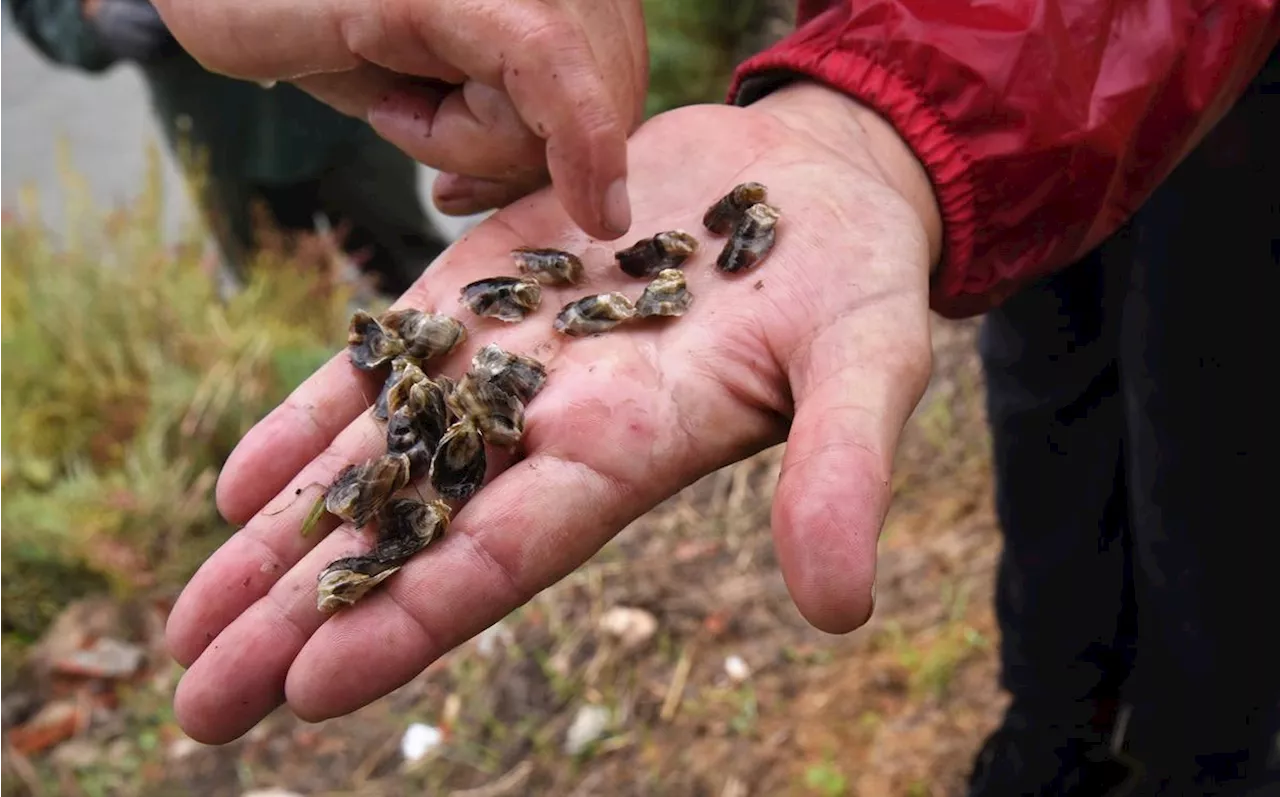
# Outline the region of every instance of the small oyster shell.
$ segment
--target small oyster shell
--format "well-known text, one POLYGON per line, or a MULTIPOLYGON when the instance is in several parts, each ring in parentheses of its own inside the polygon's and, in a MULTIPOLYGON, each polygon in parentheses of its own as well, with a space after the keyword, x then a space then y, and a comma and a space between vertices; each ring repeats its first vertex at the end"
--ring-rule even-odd
POLYGON ((677 267, 698 250, 698 240, 682 229, 663 232, 637 242, 628 248, 617 252, 615 256, 622 271, 633 277, 649 277, 664 269, 677 267))
POLYGON ((460 302, 477 315, 496 318, 505 322, 512 323, 520 321, 529 313, 537 309, 541 302, 542 288, 538 280, 531 276, 519 277, 494 277, 476 281, 461 288, 460 302))
POLYGON ((588 296, 565 305, 555 319, 554 328, 561 333, 572 336, 582 336, 605 332, 635 317, 636 311, 630 299, 623 294, 616 292, 588 296))
POLYGON ((397 498, 388 502, 379 513, 379 542, 373 554, 379 561, 386 563, 402 563, 444 535, 451 520, 451 508, 442 501, 424 502, 408 498, 397 498))
POLYGON ((662 316, 682 316, 692 303, 693 296, 687 289, 686 278, 680 269, 665 269, 649 284, 635 305, 637 313, 640 317, 662 316))
POLYGON ((461 321, 448 315, 424 312, 409 308, 385 312, 381 319, 382 324, 389 329, 395 330, 404 343, 406 354, 421 363, 448 354, 467 339, 466 327, 461 321))
POLYGON ((434 382, 440 393, 439 400, 445 420, 445 428, 460 419, 452 414, 447 405, 447 397, 453 393, 457 387, 457 381, 450 377, 440 374, 435 377, 434 382))
POLYGON ((410 460, 402 454, 389 454, 367 461, 362 465, 349 465, 338 473, 325 495, 324 504, 326 510, 358 528, 365 526, 390 496, 408 483, 410 474, 410 460))
POLYGON ((317 606, 320 611, 330 613, 352 605, 401 568, 404 562, 442 536, 450 523, 451 511, 447 504, 438 500, 425 503, 412 499, 401 498, 389 500, 378 513, 379 533, 377 547, 367 555, 341 558, 332 562, 318 575, 317 606))
POLYGON ((349 326, 348 339, 348 352, 351 362, 356 368, 367 371, 374 370, 404 352, 406 346, 393 330, 389 329, 364 310, 357 310, 352 315, 349 326))
POLYGON ((717 266, 722 272, 734 273, 746 270, 760 263, 772 249, 776 236, 776 228, 780 215, 777 209, 765 203, 759 203, 750 207, 746 212, 717 258, 717 266))
POLYGON ((387 445, 389 453, 403 455, 409 459, 409 479, 414 479, 429 470, 431 457, 443 431, 443 426, 434 425, 426 410, 426 391, 421 384, 411 387, 411 397, 408 403, 390 416, 387 427, 387 445))
POLYGON ((495 344, 491 343, 483 347, 472 357, 471 373, 494 382, 526 403, 539 393, 545 383, 547 376, 545 366, 534 358, 505 351, 495 344))
POLYGON ((415 367, 407 370, 405 377, 390 391, 388 398, 389 419, 386 436, 388 451, 394 454, 407 454, 422 438, 419 418, 425 412, 428 398, 422 384, 428 380, 425 373, 415 367))
POLYGON ((498 446, 510 448, 518 444, 522 436, 524 428, 524 407, 520 399, 494 382, 469 373, 465 375, 449 398, 450 406, 455 415, 470 419, 478 427, 485 442, 498 446))
POLYGON ((372 410, 373 417, 380 421, 386 422, 390 414, 387 403, 388 396, 391 390, 399 381, 408 365, 421 366, 418 362, 404 355, 400 355, 392 360, 390 373, 381 388, 372 410))
POLYGON ((730 234, 740 221, 747 209, 755 204, 765 202, 767 198, 767 191, 765 186, 757 182, 746 182, 736 186, 727 194, 715 202, 704 214, 703 223, 704 227, 714 234, 721 235, 730 234))
POLYGON ((580 258, 574 254, 561 250, 546 248, 521 247, 511 251, 513 259, 521 273, 529 275, 544 285, 573 285, 581 283, 584 276, 584 268, 580 258))
POLYGON ((408 403, 411 397, 411 389, 416 385, 420 385, 430 380, 422 369, 415 364, 407 363, 401 370, 401 377, 387 393, 387 411, 389 416, 394 414, 408 403))
POLYGON ((388 401, 390 416, 387 427, 387 446, 390 453, 407 455, 410 461, 410 478, 416 478, 429 470, 430 461, 449 423, 449 411, 447 405, 445 388, 411 365, 402 380, 391 391, 388 401))
POLYGON ((349 557, 332 562, 318 575, 317 606, 319 611, 330 614, 354 604, 375 587, 400 569, 400 565, 383 564, 372 557, 349 557))
MULTIPOLYGON (((388 423, 386 439, 388 452, 395 454, 408 454, 412 448, 422 442, 416 419, 416 414, 406 408, 399 412, 391 414, 388 423)), ((413 389, 421 395, 422 391, 418 386, 413 389)), ((425 397, 421 400, 425 402, 425 397)))
POLYGON ((474 494, 482 485, 487 465, 484 441, 476 424, 467 417, 452 425, 442 439, 432 459, 430 470, 430 478, 433 488, 444 498, 452 500, 464 500, 474 494))

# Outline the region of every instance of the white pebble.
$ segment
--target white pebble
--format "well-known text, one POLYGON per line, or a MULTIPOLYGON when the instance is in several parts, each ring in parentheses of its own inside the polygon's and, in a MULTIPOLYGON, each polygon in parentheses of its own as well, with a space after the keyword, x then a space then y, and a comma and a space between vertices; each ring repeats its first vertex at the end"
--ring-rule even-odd
POLYGON ((751 673, 750 669, 744 659, 736 655, 731 655, 725 659, 724 665, 724 669, 729 678, 735 683, 741 683, 750 677, 751 673))
POLYGON ((431 750, 439 746, 443 741, 443 733, 439 728, 421 723, 414 723, 408 727, 401 741, 401 752, 406 761, 418 761, 425 757, 431 750))
POLYGON ((599 630, 620 640, 624 648, 630 650, 637 649, 654 636, 658 626, 657 619, 650 613, 641 609, 621 606, 608 609, 599 620, 599 630))
POLYGON ((572 724, 567 733, 564 751, 570 755, 576 755, 603 735, 609 723, 610 713, 606 706, 584 705, 579 710, 572 724))

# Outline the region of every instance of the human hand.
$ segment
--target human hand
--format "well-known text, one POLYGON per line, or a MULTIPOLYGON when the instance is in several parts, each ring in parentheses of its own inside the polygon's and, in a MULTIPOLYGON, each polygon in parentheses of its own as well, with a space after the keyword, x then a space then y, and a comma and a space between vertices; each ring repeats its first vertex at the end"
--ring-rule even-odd
POLYGON ((287 79, 342 112, 367 119, 377 132, 416 159, 442 172, 434 190, 436 204, 447 213, 463 215, 497 207, 544 184, 548 176, 569 217, 590 235, 612 241, 630 228, 625 139, 641 121, 648 82, 647 46, 640 0, 470 0, 388 0, 378 3, 315 4, 304 0, 157 0, 158 8, 176 37, 201 64, 214 71, 261 82, 287 79))
POLYGON ((218 486, 218 504, 226 518, 247 524, 204 564, 178 599, 168 623, 168 646, 187 669, 174 697, 179 722, 194 739, 215 744, 239 737, 284 700, 303 719, 318 720, 350 712, 386 694, 580 565, 628 523, 703 475, 788 439, 771 522, 783 575, 800 612, 819 629, 842 633, 865 623, 871 611, 877 537, 890 499, 890 472, 899 433, 926 386, 930 365, 927 289, 931 263, 937 260, 941 225, 925 173, 884 122, 828 89, 799 83, 746 108, 695 106, 660 115, 640 129, 630 145, 638 238, 679 227, 698 235, 701 250, 683 266, 695 301, 684 317, 632 324, 593 338, 563 338, 552 330, 551 319, 562 304, 587 293, 620 290, 637 296, 645 281, 623 276, 610 255, 631 239, 586 255, 589 282, 575 289, 545 288, 541 309, 515 326, 469 316, 455 302, 462 284, 511 270, 509 251, 518 245, 555 246, 582 253, 591 244, 543 191, 490 216, 449 249, 397 304, 457 314, 471 329, 466 344, 444 361, 444 372, 458 376, 476 348, 490 342, 548 363, 547 385, 528 405, 523 459, 490 463, 490 482, 454 516, 448 534, 354 607, 327 618, 316 609, 316 576, 328 562, 371 546, 349 527, 304 538, 298 530, 318 488, 344 466, 384 450, 384 429, 365 411, 380 386, 338 355, 250 432, 227 462, 218 486), (773 251, 753 271, 727 276, 713 266, 723 240, 701 229, 702 212, 736 183, 761 181, 782 214, 773 251))

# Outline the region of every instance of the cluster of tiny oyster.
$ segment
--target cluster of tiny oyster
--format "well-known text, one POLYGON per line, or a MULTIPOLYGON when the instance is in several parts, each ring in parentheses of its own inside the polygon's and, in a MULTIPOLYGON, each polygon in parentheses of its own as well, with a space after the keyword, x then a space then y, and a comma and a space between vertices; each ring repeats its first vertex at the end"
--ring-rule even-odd
POLYGON ((372 553, 333 561, 318 575, 318 608, 328 613, 352 604, 446 532, 452 513, 448 500, 468 500, 482 485, 487 466, 486 444, 513 449, 523 436, 525 405, 541 390, 546 378, 545 367, 533 358, 504 350, 492 343, 475 353, 469 370, 457 381, 443 375, 429 377, 423 369, 427 362, 453 352, 466 338, 465 326, 452 316, 401 309, 376 318, 359 311, 353 315, 348 338, 348 354, 355 367, 368 371, 389 367, 388 373, 371 415, 385 424, 386 454, 341 469, 304 525, 304 534, 324 510, 360 529, 376 518, 379 538, 372 553), (428 502, 393 495, 425 475, 439 498, 428 502))
MULTIPOLYGON (((464 501, 480 490, 487 468, 486 445, 515 449, 523 435, 525 406, 542 390, 547 372, 540 361, 490 344, 478 350, 462 379, 426 375, 426 363, 450 354, 468 338, 465 325, 452 316, 402 308, 374 317, 361 310, 352 315, 348 336, 348 356, 355 367, 366 372, 389 370, 371 414, 385 425, 386 454, 340 470, 303 525, 304 535, 324 510, 360 529, 377 519, 379 541, 369 554, 333 560, 318 576, 318 608, 326 613, 350 606, 444 534, 452 516, 449 501, 464 501), (392 496, 425 475, 439 498, 427 501, 392 496)), ((636 318, 683 316, 693 302, 681 267, 698 251, 698 240, 681 229, 660 232, 616 253, 617 266, 630 277, 651 279, 636 301, 619 291, 589 295, 565 304, 554 319, 555 331, 574 337, 603 333, 636 318)), ((540 307, 544 287, 582 284, 585 270, 578 255, 555 249, 521 247, 511 253, 521 275, 489 277, 462 287, 459 302, 473 313, 513 324, 540 307)), ((711 234, 729 237, 715 263, 726 274, 748 270, 762 261, 773 247, 780 211, 766 202, 766 188, 750 181, 736 186, 707 209, 701 223, 711 234)))

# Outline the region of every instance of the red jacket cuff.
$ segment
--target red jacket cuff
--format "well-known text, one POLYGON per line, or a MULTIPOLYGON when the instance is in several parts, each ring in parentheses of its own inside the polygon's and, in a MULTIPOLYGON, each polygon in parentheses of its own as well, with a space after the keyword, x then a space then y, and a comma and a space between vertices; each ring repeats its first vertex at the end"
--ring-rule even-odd
POLYGON ((1016 3, 958 12, 948 4, 885 0, 801 1, 799 30, 737 68, 730 91, 731 101, 744 106, 789 79, 810 79, 854 98, 884 116, 914 152, 928 172, 943 219, 943 254, 931 285, 931 307, 950 318, 984 313, 1031 281, 1070 264, 1114 232, 1138 209, 1214 123, 1226 113, 1271 55, 1280 39, 1280 0, 1174 0, 1157 4, 1111 0, 1076 0, 1071 3, 1016 3))
POLYGON ((947 122, 909 79, 878 62, 851 50, 816 46, 815 36, 802 30, 767 51, 749 59, 737 69, 730 90, 730 101, 740 105, 748 105, 794 77, 807 78, 827 85, 859 100, 891 123, 922 162, 932 182, 942 216, 944 235, 942 260, 931 286, 931 307, 942 316, 956 318, 979 314, 1000 300, 992 291, 992 279, 971 269, 976 219, 973 200, 975 189, 969 178, 969 158, 960 137, 953 134, 947 122))

